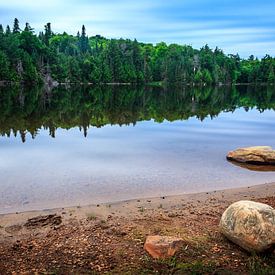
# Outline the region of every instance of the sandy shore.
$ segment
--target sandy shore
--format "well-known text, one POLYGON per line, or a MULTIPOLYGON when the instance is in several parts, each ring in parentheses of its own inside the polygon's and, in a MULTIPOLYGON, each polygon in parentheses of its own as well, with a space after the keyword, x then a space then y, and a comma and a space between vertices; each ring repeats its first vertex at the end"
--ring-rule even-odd
POLYGON ((218 229, 218 224, 222 213, 231 203, 240 200, 253 200, 268 203, 275 208, 275 182, 251 187, 228 190, 194 194, 186 194, 177 196, 124 201, 124 202, 57 209, 0 215, 0 266, 1 274, 43 272, 47 274, 84 274, 96 272, 112 272, 118 274, 128 271, 132 274, 150 274, 165 270, 167 275, 178 270, 184 274, 188 274, 195 268, 199 268, 201 274, 209 274, 213 271, 223 271, 228 270, 237 274, 249 274, 250 270, 262 265, 269 273, 274 267, 275 259, 273 254, 264 259, 260 257, 256 259, 222 237, 218 229), (146 236, 153 234, 167 235, 182 237, 186 242, 185 249, 178 254, 173 263, 169 261, 162 262, 153 260, 143 251, 143 244, 146 236), (28 220, 34 217, 52 215, 45 219, 28 220))

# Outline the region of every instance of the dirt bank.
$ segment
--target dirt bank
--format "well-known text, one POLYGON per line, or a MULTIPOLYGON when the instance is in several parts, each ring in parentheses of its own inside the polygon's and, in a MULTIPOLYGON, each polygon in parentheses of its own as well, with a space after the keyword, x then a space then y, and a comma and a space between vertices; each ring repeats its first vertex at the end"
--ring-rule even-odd
POLYGON ((134 200, 124 202, 31 212, 4 215, 0 215, 0 266, 1 274, 21 273, 32 274, 36 272, 44 274, 90 274, 108 272, 116 274, 152 274, 156 273, 161 274, 258 274, 259 270, 266 272, 260 274, 275 274, 275 254, 257 256, 248 254, 222 237, 218 229, 218 225, 222 212, 233 202, 244 199, 264 202, 275 207, 275 182, 258 186, 229 190, 169 197, 134 200), (172 259, 163 261, 152 260, 143 250, 143 244, 147 235, 152 234, 179 236, 185 240, 184 248, 172 259), (38 216, 47 216, 42 219, 38 218, 31 219, 38 216))

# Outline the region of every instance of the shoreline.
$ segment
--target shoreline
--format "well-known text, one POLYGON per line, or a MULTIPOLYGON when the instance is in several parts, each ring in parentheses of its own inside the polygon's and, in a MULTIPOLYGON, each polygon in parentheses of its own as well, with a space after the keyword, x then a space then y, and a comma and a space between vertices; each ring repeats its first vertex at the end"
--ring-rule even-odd
MULTIPOLYGON (((4 87, 10 85, 22 85, 31 86, 38 85, 38 86, 43 84, 48 87, 53 88, 60 86, 80 85, 85 86, 136 86, 161 87, 165 87, 172 83, 165 83, 164 81, 146 82, 142 83, 134 82, 101 82, 97 83, 87 82, 59 82, 54 80, 49 83, 47 81, 43 81, 39 83, 26 83, 23 81, 19 82, 6 80, 0 80, 0 87, 4 87)), ((274 83, 262 82, 251 82, 243 83, 239 82, 235 83, 233 82, 215 83, 209 84, 205 83, 183 82, 178 84, 179 86, 206 87, 204 86, 211 87, 234 86, 274 86, 274 83)))
POLYGON ((215 274, 225 270, 235 274, 249 274, 251 270, 256 268, 254 262, 259 265, 258 270, 267 269, 267 274, 272 274, 269 270, 275 270, 275 252, 268 257, 251 256, 241 249, 224 238, 219 232, 218 226, 222 214, 231 203, 241 200, 252 200, 266 203, 275 208, 275 182, 260 185, 216 191, 132 200, 104 204, 59 208, 48 210, 26 212, 0 215, 0 270, 5 274, 17 273, 70 274, 94 274, 108 272, 108 274, 151 274, 165 270, 167 274, 171 274, 176 266, 184 274, 215 274), (173 260, 159 261, 151 259, 142 248, 147 235, 163 235, 179 237, 183 238, 185 243, 184 249, 179 252, 173 260))
POLYGON ((212 195, 215 195, 215 197, 226 194, 229 198, 237 198, 244 193, 248 195, 243 196, 247 197, 251 192, 256 192, 256 197, 262 197, 266 196, 266 192, 263 190, 263 187, 267 187, 275 196, 275 182, 269 182, 267 183, 259 184, 250 186, 233 188, 219 189, 208 191, 184 193, 177 195, 158 196, 140 197, 128 199, 123 200, 94 203, 83 205, 77 205, 54 207, 50 207, 38 209, 34 209, 19 211, 14 211, 5 213, 0 213, 0 223, 2 217, 12 215, 17 215, 24 214, 24 216, 28 214, 35 215, 35 214, 39 215, 44 214, 55 212, 59 212, 68 209, 87 209, 97 208, 100 206, 106 206, 112 205, 118 208, 122 208, 126 205, 130 204, 131 205, 136 203, 134 202, 147 202, 149 199, 152 205, 161 202, 165 200, 170 203, 181 200, 185 200, 190 201, 205 198, 212 195))

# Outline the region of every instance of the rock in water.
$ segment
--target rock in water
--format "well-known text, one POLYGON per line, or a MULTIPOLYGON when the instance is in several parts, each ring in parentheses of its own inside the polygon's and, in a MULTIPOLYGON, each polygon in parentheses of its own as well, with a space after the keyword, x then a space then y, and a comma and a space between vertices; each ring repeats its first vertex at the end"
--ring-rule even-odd
POLYGON ((229 152, 227 155, 227 159, 243 163, 258 164, 264 164, 275 165, 275 150, 268 146, 258 146, 254 147, 240 148, 234 151, 229 152))
POLYGON ((171 257, 182 247, 183 243, 183 239, 179 238, 172 237, 166 236, 148 236, 144 245, 144 248, 153 258, 158 259, 163 259, 171 257))
POLYGON ((275 210, 270 206, 265 204, 249 201, 240 201, 232 204, 223 214, 220 223, 220 229, 223 234, 229 239, 233 242, 237 244, 241 247, 250 252, 262 252, 266 251, 275 247, 275 210))

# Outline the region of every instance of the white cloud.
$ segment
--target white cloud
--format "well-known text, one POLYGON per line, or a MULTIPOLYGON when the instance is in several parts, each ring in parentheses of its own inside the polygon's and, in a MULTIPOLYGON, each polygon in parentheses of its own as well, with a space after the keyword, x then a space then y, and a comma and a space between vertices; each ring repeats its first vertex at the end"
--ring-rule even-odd
POLYGON ((73 0, 62 0, 58 1, 52 0, 45 1, 37 0, 15 0, 5 1, 0 0, 0 9, 1 23, 12 24, 13 18, 17 16, 22 26, 27 20, 37 32, 43 30, 44 23, 51 22, 54 32, 66 32, 74 34, 85 24, 88 35, 100 34, 107 37, 113 37, 136 38, 141 41, 156 43, 162 41, 169 43, 186 43, 198 47, 207 44, 227 49, 233 52, 239 51, 245 54, 245 46, 250 45, 247 49, 249 53, 263 55, 268 51, 272 53, 275 39, 275 25, 269 22, 274 22, 274 4, 267 0, 259 5, 260 1, 253 1, 248 5, 241 2, 237 10, 234 4, 236 0, 219 2, 212 0, 207 1, 197 0, 172 0, 168 1, 158 0, 147 1, 143 0, 138 1, 116 0, 81 0, 77 2, 73 0), (254 14, 257 20, 252 20, 254 14))

